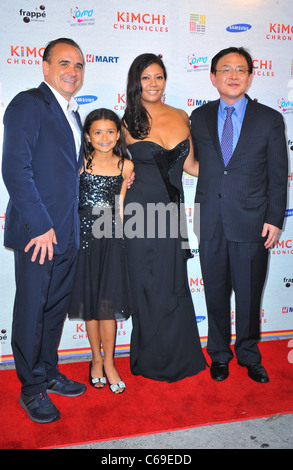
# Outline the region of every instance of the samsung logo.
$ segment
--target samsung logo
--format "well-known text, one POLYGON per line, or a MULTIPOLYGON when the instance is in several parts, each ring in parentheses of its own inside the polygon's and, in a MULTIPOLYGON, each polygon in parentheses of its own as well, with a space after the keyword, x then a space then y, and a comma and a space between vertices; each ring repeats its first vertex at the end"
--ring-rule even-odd
POLYGON ((97 100, 98 98, 97 96, 91 95, 82 95, 84 96, 75 97, 76 102, 80 105, 87 104, 91 103, 97 100))
POLYGON ((205 320, 207 318, 204 316, 196 316, 196 320, 198 324, 199 323, 205 320))
POLYGON ((251 29, 252 26, 248 24, 233 24, 235 25, 228 26, 226 29, 228 32, 237 33, 246 31, 250 29, 251 29))
POLYGON ((285 213, 285 217, 289 217, 293 216, 293 209, 287 209, 285 213))

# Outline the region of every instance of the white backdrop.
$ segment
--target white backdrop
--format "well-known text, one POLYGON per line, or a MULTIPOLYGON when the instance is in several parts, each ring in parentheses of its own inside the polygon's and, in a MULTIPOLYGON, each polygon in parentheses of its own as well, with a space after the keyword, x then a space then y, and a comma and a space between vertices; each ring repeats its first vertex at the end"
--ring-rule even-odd
MULTIPOLYGON (((82 119, 94 108, 105 107, 115 110, 121 118, 125 105, 126 78, 130 64, 137 55, 146 52, 161 53, 168 72, 166 92, 166 103, 184 109, 189 115, 194 108, 218 97, 216 89, 210 84, 209 73, 211 59, 220 49, 232 46, 243 46, 249 49, 254 61, 254 76, 249 95, 279 111, 284 116, 287 132, 290 167, 288 178, 288 208, 284 229, 277 244, 270 252, 269 273, 264 294, 261 321, 262 336, 269 338, 293 336, 293 173, 292 165, 293 145, 293 7, 292 0, 211 0, 147 0, 112 0, 105 2, 98 0, 62 0, 48 0, 42 5, 36 0, 1 0, 0 53, 0 78, 1 148, 2 144, 2 118, 8 104, 17 92, 40 85, 42 78, 42 52, 47 42, 58 37, 71 37, 82 47, 86 61, 84 85, 77 95, 82 119)), ((8 196, 2 180, 0 180, 0 295, 1 299, 0 316, 0 362, 8 362, 13 360, 10 343, 14 288, 13 252, 3 248, 3 230, 5 223, 5 213, 8 196)), ((195 307, 202 344, 206 344, 207 328, 207 318, 199 259, 197 239, 190 230, 190 239, 195 255, 188 265, 190 285, 195 307)), ((89 348, 84 323, 66 320, 59 351, 61 357, 88 354, 89 348)), ((188 226, 192 228, 194 191, 196 186, 196 179, 183 174, 188 226)), ((131 329, 131 320, 118 323, 116 353, 128 352, 131 329)), ((234 333, 234 303, 232 297, 232 332, 234 333)))

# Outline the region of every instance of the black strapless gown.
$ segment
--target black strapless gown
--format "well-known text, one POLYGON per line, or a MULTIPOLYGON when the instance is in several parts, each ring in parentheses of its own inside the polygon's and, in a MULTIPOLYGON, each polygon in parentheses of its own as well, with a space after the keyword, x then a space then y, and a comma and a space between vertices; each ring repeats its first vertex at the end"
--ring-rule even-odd
POLYGON ((122 224, 118 208, 118 214, 115 213, 115 196, 119 196, 123 180, 122 174, 115 176, 104 176, 91 174, 85 171, 80 176, 80 192, 79 205, 80 227, 80 249, 78 254, 76 274, 68 314, 69 319, 98 320, 127 320, 131 314, 132 303, 130 279, 126 253, 125 241, 123 237, 122 224), (94 224, 105 219, 105 224, 101 224, 101 233, 106 236, 100 236, 94 224))
MULTIPOLYGON (((167 229, 166 237, 159 236, 158 230, 154 230, 154 218, 147 219, 147 205, 162 203, 166 205, 173 203, 173 208, 183 202, 182 173, 183 164, 189 152, 189 143, 188 139, 178 144, 174 149, 168 150, 151 141, 140 141, 128 146, 135 168, 135 181, 127 193, 125 204, 125 222, 124 226, 134 305, 134 310, 132 318, 133 328, 131 337, 130 362, 132 373, 157 380, 173 382, 198 373, 206 368, 206 363, 201 347, 193 304, 188 284, 187 269, 187 260, 191 252, 183 248, 181 235, 174 237, 174 232, 167 229), (139 220, 140 227, 136 227, 139 237, 129 238, 129 228, 133 222, 135 213, 129 213, 131 207, 137 207, 132 203, 139 203, 144 209, 144 221, 139 220), (146 237, 149 228, 153 238, 146 237)), ((170 225, 168 220, 165 226, 170 225)))

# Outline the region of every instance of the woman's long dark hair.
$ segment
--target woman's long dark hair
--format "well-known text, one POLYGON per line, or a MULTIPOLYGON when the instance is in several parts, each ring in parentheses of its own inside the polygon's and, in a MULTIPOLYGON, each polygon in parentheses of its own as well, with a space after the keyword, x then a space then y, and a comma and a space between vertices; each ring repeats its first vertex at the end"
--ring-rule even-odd
POLYGON ((167 73, 161 57, 151 53, 146 53, 140 55, 135 59, 130 67, 128 74, 126 98, 126 107, 122 122, 133 138, 138 139, 142 139, 146 138, 150 130, 150 126, 149 122, 150 116, 149 114, 141 102, 141 95, 142 91, 141 82, 141 77, 144 70, 154 63, 158 64, 162 69, 165 80, 167 79, 167 73))
POLYGON ((120 136, 114 148, 113 149, 113 153, 119 157, 119 161, 118 165, 121 169, 125 158, 129 159, 123 134, 121 130, 121 121, 119 117, 112 110, 104 108, 100 108, 95 110, 94 110, 88 114, 85 120, 83 128, 83 140, 84 154, 86 161, 86 169, 92 169, 91 163, 93 159, 93 155, 94 148, 91 143, 86 137, 86 133, 89 134, 90 129, 93 122, 99 120, 109 120, 113 122, 120 133, 120 136))

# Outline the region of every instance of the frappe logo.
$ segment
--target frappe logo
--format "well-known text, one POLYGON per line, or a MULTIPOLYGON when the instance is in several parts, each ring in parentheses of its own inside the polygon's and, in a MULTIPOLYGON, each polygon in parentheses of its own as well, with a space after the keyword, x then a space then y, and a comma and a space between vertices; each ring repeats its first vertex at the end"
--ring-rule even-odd
POLYGON ((293 284, 293 278, 290 278, 284 277, 283 280, 285 287, 288 288, 292 286, 293 284))
POLYGON ((248 24, 235 24, 233 25, 229 26, 225 29, 229 32, 234 33, 239 33, 244 32, 250 30, 252 26, 248 24))
POLYGON ((0 342, 5 341, 8 339, 7 331, 4 327, 2 330, 1 328, 0 337, 0 342))
POLYGON ((24 23, 29 23, 32 21, 39 21, 44 22, 46 17, 45 6, 43 5, 38 6, 40 7, 36 7, 34 11, 31 11, 20 9, 19 12, 20 17, 22 17, 24 23))

